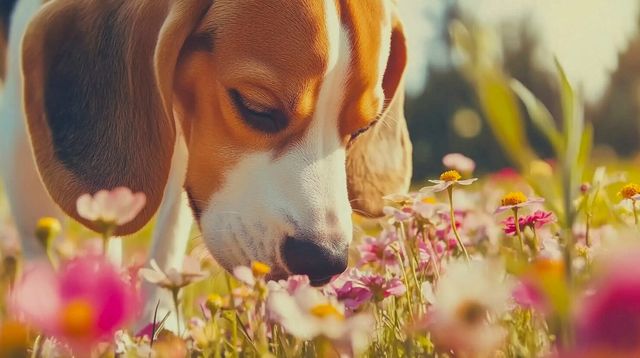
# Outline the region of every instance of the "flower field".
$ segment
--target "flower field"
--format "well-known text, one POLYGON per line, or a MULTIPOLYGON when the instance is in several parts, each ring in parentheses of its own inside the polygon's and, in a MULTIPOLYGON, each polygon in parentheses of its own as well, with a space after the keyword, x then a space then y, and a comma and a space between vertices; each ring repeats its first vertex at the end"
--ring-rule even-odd
MULTIPOLYGON (((116 356, 120 357, 245 356, 471 356, 632 356, 639 351, 640 265, 635 204, 640 195, 640 187, 621 181, 624 175, 608 175, 600 168, 593 182, 583 184, 576 204, 578 217, 567 241, 557 214, 546 210, 545 200, 537 197, 521 176, 510 169, 475 180, 469 158, 456 154, 444 159, 453 168, 416 193, 387 196, 386 218, 375 221, 354 217, 360 223, 352 250, 351 268, 322 288, 311 287, 308 278, 296 275, 283 282, 265 281, 271 268, 258 262, 234 270, 232 274, 221 273, 197 245, 181 269, 163 273, 156 265, 116 267, 103 257, 100 244, 87 240, 78 246, 59 236, 59 223, 44 218, 35 232, 49 248, 50 262, 21 264, 9 245, 3 246, 2 285, 5 295, 0 342, 0 356, 13 357, 116 356), (163 328, 163 316, 136 332, 132 325, 143 302, 137 288, 143 279, 174 293, 183 325, 172 332, 163 328)), ((132 193, 123 190, 78 200, 96 220, 105 220, 105 236, 120 217, 125 219, 140 206, 126 197, 132 193), (111 201, 131 203, 129 206, 102 205, 111 201)))
POLYGON ((65 231, 55 219, 43 218, 33 232, 49 253, 45 261, 23 262, 8 220, 2 218, 0 256, 0 357, 407 357, 635 357, 640 356, 640 214, 637 163, 599 162, 591 160, 592 131, 581 115, 582 104, 558 63, 558 75, 563 117, 553 119, 546 108, 527 89, 483 56, 482 41, 460 27, 454 27, 452 36, 460 49, 469 55, 463 71, 474 87, 489 125, 513 166, 497 172, 476 174, 474 160, 456 152, 443 158, 440 176, 416 184, 412 192, 387 195, 384 218, 370 219, 354 215, 355 231, 348 270, 322 287, 313 287, 306 276, 294 276, 278 282, 268 280, 271 268, 260 262, 223 273, 196 236, 182 268, 162 271, 154 261, 146 262, 145 242, 148 232, 124 239, 128 253, 122 266, 112 265, 104 251, 116 227, 132 220, 145 204, 145 196, 122 187, 78 198, 78 213, 102 229, 98 237, 73 224, 65 231), (141 294, 140 285, 145 282, 155 285, 173 297, 173 310, 140 323, 141 307, 155 304, 141 294), (524 112, 553 149, 553 157, 541 159, 527 142, 524 112))

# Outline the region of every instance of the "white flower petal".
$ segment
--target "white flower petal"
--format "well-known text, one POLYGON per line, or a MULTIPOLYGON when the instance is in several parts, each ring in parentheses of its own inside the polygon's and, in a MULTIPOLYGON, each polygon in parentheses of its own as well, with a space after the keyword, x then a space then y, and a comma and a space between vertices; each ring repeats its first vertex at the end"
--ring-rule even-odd
POLYGON ((77 199, 76 206, 77 211, 79 216, 87 220, 94 221, 99 217, 93 207, 93 197, 89 194, 83 194, 77 199))
POLYGON ((436 297, 433 289, 433 285, 429 282, 426 281, 422 283, 421 288, 421 292, 426 301, 431 304, 435 304, 436 302, 436 297))
POLYGON ((250 286, 254 286, 256 281, 255 280, 252 270, 248 267, 244 266, 238 266, 233 269, 233 274, 235 278, 244 283, 250 286))
POLYGON ((478 180, 478 178, 469 178, 471 179, 460 180, 456 182, 461 185, 466 186, 473 184, 474 182, 478 180))
POLYGON ((139 277, 151 283, 156 284, 166 281, 167 279, 166 275, 158 271, 146 268, 141 268, 138 272, 139 277))

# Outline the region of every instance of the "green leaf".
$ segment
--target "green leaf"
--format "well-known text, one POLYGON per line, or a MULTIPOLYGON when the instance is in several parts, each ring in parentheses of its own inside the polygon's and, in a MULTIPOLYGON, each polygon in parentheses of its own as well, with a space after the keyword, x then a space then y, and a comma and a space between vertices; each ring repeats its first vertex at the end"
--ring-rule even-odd
POLYGON ((482 108, 496 138, 512 161, 518 165, 521 170, 526 169, 531 161, 537 159, 531 148, 526 137, 524 123, 515 97, 505 77, 501 72, 489 69, 484 69, 477 73, 476 84, 477 91, 482 108))
POLYGON ((554 149, 557 155, 561 155, 563 151, 563 139, 561 134, 556 127, 554 120, 552 116, 544 104, 533 95, 522 83, 517 80, 513 79, 510 84, 512 89, 518 96, 524 104, 531 119, 534 124, 546 137, 554 149))

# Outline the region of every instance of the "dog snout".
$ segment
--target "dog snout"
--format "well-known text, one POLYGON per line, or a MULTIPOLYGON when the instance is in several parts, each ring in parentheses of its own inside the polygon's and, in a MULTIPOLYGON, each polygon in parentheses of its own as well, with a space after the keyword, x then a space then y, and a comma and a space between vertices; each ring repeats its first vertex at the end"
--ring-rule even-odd
POLYGON ((294 274, 308 275, 312 285, 318 286, 328 283, 332 277, 345 271, 348 263, 348 245, 341 245, 336 247, 335 243, 344 241, 333 239, 334 240, 307 234, 294 237, 290 236, 286 237, 282 246, 282 255, 288 269, 294 274))

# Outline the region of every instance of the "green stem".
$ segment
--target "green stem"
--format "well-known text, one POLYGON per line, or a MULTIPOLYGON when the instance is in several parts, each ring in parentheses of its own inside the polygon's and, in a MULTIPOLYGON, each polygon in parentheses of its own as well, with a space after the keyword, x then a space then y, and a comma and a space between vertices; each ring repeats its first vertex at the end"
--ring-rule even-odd
MULTIPOLYGON (((393 249, 396 254, 397 255, 399 264, 404 277, 404 280, 408 285, 409 281, 408 276, 406 270, 407 272, 407 270, 403 262, 401 253, 400 252, 397 248, 393 248, 393 249)), ((411 296, 411 292, 408 288, 405 293, 408 303, 408 307, 411 319, 414 320, 414 316, 412 306, 413 306, 411 296)))
POLYGON ((521 230, 520 229, 519 220, 518 209, 519 208, 515 207, 513 209, 515 225, 516 235, 518 237, 520 245, 520 250, 523 255, 525 251, 524 248, 524 241, 521 230))
POLYGON ((452 230, 457 241, 459 248, 464 254, 465 258, 468 264, 470 262, 470 258, 468 253, 458 233, 455 220, 455 214, 453 204, 453 186, 449 186, 447 189, 450 206, 450 218, 452 230))
MULTIPOLYGON (((232 348, 232 356, 237 358, 239 355, 238 356, 237 346, 236 346, 239 340, 238 333, 238 328, 237 323, 236 316, 234 313, 232 323, 232 340, 231 344, 232 348)), ((232 290, 232 285, 231 280, 229 274, 226 273, 224 274, 228 288, 228 293, 231 294, 232 290)))
POLYGON ((634 222, 637 227, 639 222, 638 218, 636 202, 637 201, 632 199, 632 206, 633 208, 634 222))
POLYGON ((175 312, 176 312, 177 328, 177 332, 178 336, 181 336, 181 321, 180 323, 181 318, 179 306, 179 289, 171 289, 174 306, 175 312))
MULTIPOLYGON (((408 257, 412 274, 416 289, 418 290, 418 294, 421 305, 421 307, 424 307, 425 303, 420 290, 421 285, 420 284, 417 277, 415 263, 414 259, 416 256, 411 245, 411 257, 408 257)), ((404 243, 407 243, 406 233, 405 231, 404 224, 400 221, 399 231, 400 229, 402 239, 404 243)), ((406 249, 406 244, 405 247, 406 249)))
POLYGON ((587 211, 586 219, 585 238, 585 242, 587 247, 591 247, 590 229, 591 223, 591 214, 588 212, 587 211))
POLYGON ((535 225, 530 226, 530 227, 533 233, 533 248, 536 255, 537 255, 540 250, 540 244, 535 225))
POLYGON ((111 224, 104 224, 104 228, 102 231, 103 253, 104 258, 108 255, 108 246, 109 242, 115 231, 115 226, 111 224))

